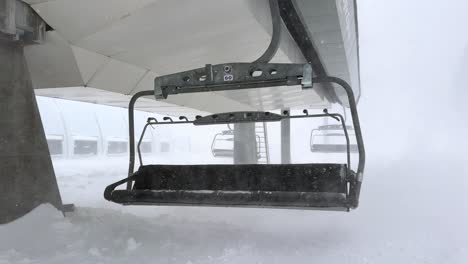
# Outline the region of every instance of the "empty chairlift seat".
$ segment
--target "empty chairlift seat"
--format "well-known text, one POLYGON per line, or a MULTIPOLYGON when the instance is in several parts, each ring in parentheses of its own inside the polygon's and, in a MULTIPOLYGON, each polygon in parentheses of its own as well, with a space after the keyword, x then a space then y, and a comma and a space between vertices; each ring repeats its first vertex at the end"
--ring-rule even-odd
POLYGON ((59 135, 46 135, 47 142, 49 150, 50 155, 54 157, 61 156, 64 154, 64 141, 63 136, 59 135))
MULTIPOLYGON (((256 207, 303 209, 348 210, 355 206, 354 193, 354 187, 355 173, 349 169, 348 164, 325 164, 321 163, 303 164, 242 164, 228 165, 222 164, 184 165, 142 165, 141 153, 138 153, 141 166, 136 173, 131 173, 129 177, 108 186, 104 194, 105 198, 114 202, 126 205, 180 205, 203 206, 256 207), (127 182, 127 189, 123 190, 115 188, 127 182)), ((193 121, 148 122, 147 125, 163 125, 184 124, 205 125, 205 121, 227 116, 232 119, 233 113, 225 113, 212 116, 202 117, 193 121)), ((279 120, 287 118, 301 118, 316 117, 313 115, 304 115, 296 116, 288 115, 282 116, 266 112, 256 112, 256 114, 272 120, 279 120)), ((244 115, 241 111, 233 115, 244 115)), ((141 144, 142 135, 139 144, 141 144)))
POLYGON ((107 155, 121 155, 127 153, 127 149, 128 143, 127 139, 113 138, 108 138, 107 137, 106 142, 107 155))
POLYGON ((98 154, 98 138, 96 137, 88 137, 83 136, 79 137, 74 137, 73 140, 73 155, 76 156, 93 156, 98 154))
POLYGON ((347 169, 345 164, 273 164, 265 165, 251 164, 247 165, 155 165, 141 166, 133 177, 135 182, 131 193, 125 190, 114 190, 111 195, 112 200, 119 203, 128 204, 190 205, 233 206, 260 207, 305 208, 309 207, 320 208, 341 208, 346 207, 347 190, 346 185, 346 173, 347 169))
MULTIPOLYGON (((211 146, 211 150, 213 157, 234 158, 234 135, 233 130, 225 130, 220 133, 217 133, 214 137, 211 146)), ((260 159, 261 157, 261 141, 260 137, 256 134, 256 142, 257 158, 260 159)))
POLYGON ((140 148, 142 153, 151 153, 152 151, 152 142, 150 141, 142 141, 140 148))
MULTIPOLYGON (((334 77, 312 77, 312 67, 308 64, 281 64, 256 62, 252 64, 246 63, 235 63, 212 65, 208 63, 205 67, 168 75, 156 77, 154 90, 141 91, 132 96, 129 105, 129 135, 130 157, 128 177, 107 186, 104 192, 105 199, 125 205, 175 205, 261 207, 334 210, 347 210, 357 207, 363 174, 365 152, 352 88, 344 80, 334 77), (359 159, 356 172, 351 169, 350 148, 347 139, 347 162, 330 164, 317 163, 305 164, 290 164, 176 165, 143 165, 139 150, 140 169, 134 173, 135 152, 134 121, 134 107, 138 98, 153 95, 158 99, 165 99, 172 94, 218 91, 291 85, 302 85, 303 90, 311 88, 313 83, 335 83, 343 87, 346 92, 351 111, 352 120, 359 152, 359 159), (275 72, 275 74, 255 76, 251 75, 253 71, 275 72), (126 183, 126 189, 117 189, 117 187, 126 183)), ((155 118, 148 118, 146 126, 191 124, 195 126, 266 122, 279 122, 286 119, 328 117, 334 119, 340 123, 348 139, 344 117, 337 113, 309 114, 305 108, 302 115, 292 115, 287 111, 282 114, 267 112, 250 111, 222 113, 205 116, 196 116, 193 121, 182 115, 177 119, 166 117, 159 121, 155 118)), ((145 136, 143 131, 139 144, 145 136)))
POLYGON ((232 130, 226 130, 219 133, 217 133, 214 137, 211 146, 211 150, 213 157, 233 157, 234 155, 234 136, 232 130))

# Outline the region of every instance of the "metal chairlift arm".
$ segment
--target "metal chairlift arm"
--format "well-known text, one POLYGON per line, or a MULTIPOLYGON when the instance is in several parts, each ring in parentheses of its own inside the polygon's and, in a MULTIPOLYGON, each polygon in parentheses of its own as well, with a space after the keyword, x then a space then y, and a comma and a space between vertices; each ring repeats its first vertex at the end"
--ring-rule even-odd
POLYGON ((277 86, 302 85, 303 88, 312 88, 312 69, 310 64, 295 64, 273 63, 226 63, 214 65, 208 64, 203 68, 157 77, 155 79, 155 93, 156 99, 165 99, 170 94, 192 93, 196 92, 219 91, 268 87, 277 86))

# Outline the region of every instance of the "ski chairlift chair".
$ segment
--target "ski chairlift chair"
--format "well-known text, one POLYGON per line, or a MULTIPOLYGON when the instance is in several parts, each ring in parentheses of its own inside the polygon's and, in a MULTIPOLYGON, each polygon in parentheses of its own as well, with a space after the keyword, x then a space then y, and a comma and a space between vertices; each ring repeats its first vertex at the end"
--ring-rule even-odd
POLYGON ((355 135, 353 127, 348 125, 344 126, 340 124, 334 124, 332 125, 323 125, 311 131, 310 140, 310 149, 312 152, 327 153, 346 153, 349 147, 349 151, 352 153, 358 152, 358 146, 354 140, 355 135), (349 146, 346 140, 346 136, 343 129, 346 129, 348 134, 349 142, 350 140, 349 146))
POLYGON ((215 134, 211 146, 211 150, 213 157, 233 157, 234 155, 233 143, 234 141, 234 135, 232 130, 225 130, 220 133, 215 134))
MULTIPOLYGON (((234 140, 234 134, 233 130, 229 128, 229 130, 225 130, 220 133, 215 134, 211 146, 211 151, 214 158, 219 157, 230 158, 234 157, 234 150, 233 146, 234 140)), ((260 136, 256 135, 256 143, 257 159, 261 158, 260 151, 260 136)))
POLYGON ((358 206, 359 197, 365 161, 364 147, 353 90, 345 80, 334 77, 312 77, 312 68, 310 64, 288 64, 255 62, 253 63, 231 63, 214 65, 155 78, 155 90, 137 92, 131 99, 129 105, 129 133, 130 159, 128 177, 109 185, 103 193, 106 200, 125 205, 166 205, 245 207, 258 207, 333 210, 347 211, 358 206), (143 96, 155 95, 157 100, 164 99, 173 94, 244 89, 278 86, 301 85, 303 89, 311 89, 315 83, 339 84, 347 93, 359 155, 359 161, 356 172, 351 169, 349 139, 342 115, 329 113, 309 115, 306 109, 303 115, 277 114, 266 112, 235 112, 214 114, 189 120, 183 116, 175 121, 168 117, 164 121, 150 120, 143 130, 143 134, 148 125, 166 125, 191 124, 195 126, 208 125, 230 124, 246 122, 278 122, 284 119, 330 117, 339 120, 343 127, 347 140, 347 164, 265 164, 223 165, 143 165, 141 154, 138 148, 140 164, 138 171, 134 172, 135 149, 134 134, 134 106, 137 99, 143 96), (126 184, 126 189, 115 189, 121 184, 126 184), (263 72, 260 76, 254 76, 253 71, 263 72))

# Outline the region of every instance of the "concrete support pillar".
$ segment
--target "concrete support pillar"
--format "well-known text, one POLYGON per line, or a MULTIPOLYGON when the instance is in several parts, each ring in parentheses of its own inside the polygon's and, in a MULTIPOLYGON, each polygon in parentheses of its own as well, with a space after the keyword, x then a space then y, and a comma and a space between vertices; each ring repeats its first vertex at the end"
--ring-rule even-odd
MULTIPOLYGON (((284 164, 290 164, 291 162, 291 135, 290 120, 292 119, 284 119, 282 120, 281 121, 281 163, 284 164)), ((283 112, 286 111, 290 112, 288 110, 283 110, 283 112)))
POLYGON ((234 164, 257 164, 257 150, 255 128, 255 123, 239 123, 234 125, 234 164))
POLYGON ((8 41, 0 40, 0 224, 10 222, 27 213, 42 203, 50 203, 58 208, 62 207, 61 199, 56 180, 49 152, 30 77, 23 53, 23 44, 19 41, 8 41))

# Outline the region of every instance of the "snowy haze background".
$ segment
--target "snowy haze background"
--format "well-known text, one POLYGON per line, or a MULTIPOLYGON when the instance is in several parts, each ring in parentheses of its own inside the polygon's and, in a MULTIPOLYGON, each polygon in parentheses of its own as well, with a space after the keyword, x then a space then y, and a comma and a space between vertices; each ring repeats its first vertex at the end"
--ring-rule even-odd
POLYGON ((383 1, 359 0, 358 5, 359 10, 362 98, 359 107, 367 151, 367 164, 359 209, 349 213, 256 209, 142 207, 121 207, 93 197, 101 197, 103 190, 86 187, 104 185, 109 177, 119 177, 128 163, 108 161, 114 165, 104 171, 96 166, 80 164, 72 166, 64 162, 54 162, 63 197, 81 205, 65 219, 52 207, 44 205, 23 218, 0 227, 0 263, 286 263, 468 263, 468 206, 465 195, 468 190, 467 122, 468 36, 466 32, 468 5, 467 1, 383 1))

